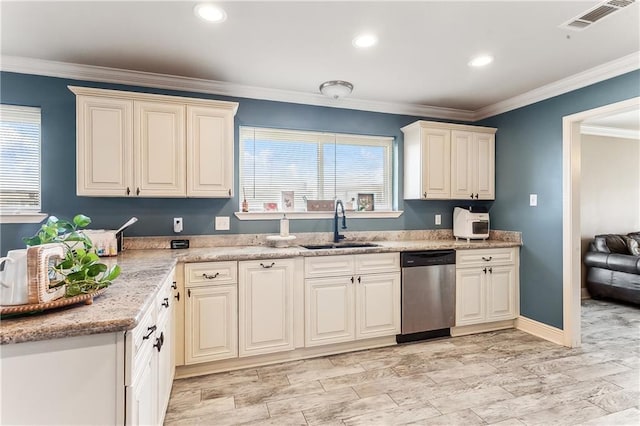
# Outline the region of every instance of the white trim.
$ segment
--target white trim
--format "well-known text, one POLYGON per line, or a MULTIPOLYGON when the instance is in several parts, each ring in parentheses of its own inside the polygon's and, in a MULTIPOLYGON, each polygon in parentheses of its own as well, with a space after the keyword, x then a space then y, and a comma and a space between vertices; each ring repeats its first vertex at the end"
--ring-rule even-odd
POLYGON ((365 100, 352 98, 345 98, 337 100, 331 99, 319 93, 311 93, 265 88, 210 80, 96 66, 60 62, 12 56, 1 56, 0 67, 2 71, 82 80, 87 81, 113 83, 145 87, 153 87, 165 89, 256 99, 357 110, 465 121, 471 121, 474 115, 473 111, 431 106, 365 100))
POLYGON ((40 223, 49 216, 45 213, 16 213, 12 214, 8 213, 0 213, 0 224, 9 224, 32 223, 40 223))
POLYGON ((0 56, 0 70, 10 72, 74 79, 86 81, 113 83, 143 87, 151 87, 174 90, 264 100, 395 114, 472 122, 496 115, 556 96, 639 69, 640 65, 640 51, 639 51, 527 92, 482 108, 476 111, 429 106, 345 98, 337 100, 330 99, 318 93, 309 93, 235 84, 218 81, 104 67, 85 65, 11 56, 0 56))
MULTIPOLYGON (((281 220, 284 214, 288 219, 329 219, 333 218, 335 213, 333 211, 327 212, 322 211, 318 212, 289 212, 278 211, 274 212, 235 212, 234 214, 238 219, 243 221, 248 220, 281 220)), ((403 213, 403 211, 361 211, 357 212, 353 211, 346 211, 345 213, 347 218, 352 219, 392 218, 400 217, 403 213)))
POLYGON ((521 316, 516 319, 516 329, 520 330, 533 335, 557 344, 559 345, 563 345, 563 330, 548 325, 522 316, 521 316))
POLYGON ((624 129, 616 128, 599 126, 587 125, 581 125, 581 134, 600 136, 617 138, 634 139, 640 139, 640 130, 624 129))
POLYGON ((565 346, 574 347, 579 347, 581 343, 581 322, 580 318, 581 304, 581 262, 580 203, 581 161, 580 156, 581 144, 580 129, 582 121, 602 116, 620 113, 640 108, 640 97, 634 98, 563 117, 563 337, 562 342, 565 346))
POLYGON ((639 51, 568 77, 535 89, 517 96, 496 103, 482 108, 474 112, 473 122, 475 121, 490 117, 525 106, 569 92, 636 70, 640 68, 640 51, 639 51))
POLYGON ((500 321, 461 326, 451 327, 450 332, 452 337, 457 337, 466 335, 482 333, 506 329, 514 328, 515 320, 504 320, 500 321))

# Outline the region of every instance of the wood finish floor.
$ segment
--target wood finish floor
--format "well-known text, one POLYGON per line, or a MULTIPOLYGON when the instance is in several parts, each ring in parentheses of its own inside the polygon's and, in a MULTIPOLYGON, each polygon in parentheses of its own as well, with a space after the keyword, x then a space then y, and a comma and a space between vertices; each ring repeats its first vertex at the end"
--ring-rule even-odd
POLYGON ((175 381, 165 421, 165 425, 228 425, 232 424, 277 425, 333 424, 362 425, 418 424, 425 425, 640 425, 640 308, 590 300, 583 302, 583 346, 577 349, 564 348, 517 330, 508 330, 377 349, 179 380, 175 381))

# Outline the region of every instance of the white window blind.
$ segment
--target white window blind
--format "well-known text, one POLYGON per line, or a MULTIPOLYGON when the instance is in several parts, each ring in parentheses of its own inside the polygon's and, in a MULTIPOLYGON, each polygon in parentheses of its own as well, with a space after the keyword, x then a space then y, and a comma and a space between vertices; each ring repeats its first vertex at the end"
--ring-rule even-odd
POLYGON ((39 108, 5 105, 0 105, 0 210, 4 213, 39 212, 41 207, 40 194, 40 157, 41 113, 39 108))
POLYGON ((392 210, 393 200, 392 188, 393 176, 392 156, 393 150, 393 138, 387 137, 366 136, 247 127, 240 127, 240 201, 246 199, 249 205, 249 211, 265 211, 264 203, 277 203, 278 210, 283 210, 281 203, 283 191, 294 191, 294 211, 306 211, 306 200, 331 200, 340 199, 347 203, 352 202, 356 209, 358 194, 373 194, 375 210, 392 210))

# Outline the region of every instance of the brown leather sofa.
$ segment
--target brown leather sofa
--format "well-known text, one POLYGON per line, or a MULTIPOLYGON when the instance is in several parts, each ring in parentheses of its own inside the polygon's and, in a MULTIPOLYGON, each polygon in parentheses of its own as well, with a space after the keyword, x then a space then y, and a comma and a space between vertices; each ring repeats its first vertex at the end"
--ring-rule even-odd
POLYGON ((640 232, 635 232, 626 235, 612 234, 597 235, 590 244, 589 250, 585 256, 584 261, 588 269, 586 285, 591 297, 598 299, 613 299, 640 305, 640 253, 638 248, 640 244, 640 232))

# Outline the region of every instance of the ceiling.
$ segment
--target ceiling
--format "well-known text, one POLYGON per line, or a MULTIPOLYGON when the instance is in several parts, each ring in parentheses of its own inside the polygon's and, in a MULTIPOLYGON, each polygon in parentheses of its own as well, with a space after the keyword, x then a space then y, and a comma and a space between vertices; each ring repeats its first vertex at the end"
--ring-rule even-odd
POLYGON ((193 12, 196 2, 144 1, 71 2, 1 1, 1 52, 3 56, 39 59, 173 75, 304 94, 319 93, 318 87, 324 80, 343 79, 354 84, 351 98, 400 104, 423 105, 472 111, 500 102, 640 51, 640 2, 635 3, 599 21, 582 31, 561 30, 560 25, 596 5, 599 1, 516 1, 308 2, 235 1, 215 2, 226 10, 228 20, 219 24, 209 24, 196 18, 193 12), (374 32, 380 40, 375 47, 365 50, 353 48, 352 38, 363 31, 374 32), (490 53, 496 60, 483 69, 472 69, 467 65, 471 57, 480 53, 490 53))

